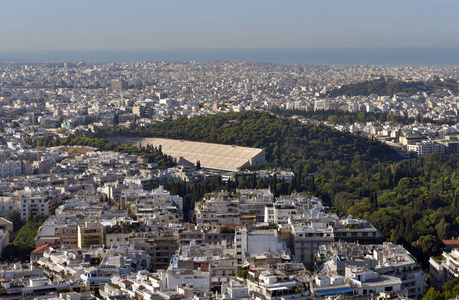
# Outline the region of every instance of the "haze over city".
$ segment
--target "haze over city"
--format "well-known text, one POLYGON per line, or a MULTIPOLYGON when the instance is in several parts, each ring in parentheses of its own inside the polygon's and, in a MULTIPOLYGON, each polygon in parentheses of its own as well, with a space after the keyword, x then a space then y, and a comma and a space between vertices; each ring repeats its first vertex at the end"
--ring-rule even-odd
POLYGON ((459 47, 459 26, 457 17, 459 2, 454 0, 442 1, 394 1, 339 0, 313 1, 294 0, 290 1, 255 0, 215 1, 119 1, 67 1, 46 0, 42 1, 3 1, 0 13, 2 24, 0 31, 0 51, 68 50, 147 49, 218 49, 251 48, 300 48, 421 47, 459 47))
POLYGON ((55 300, 434 300, 459 299, 459 38, 459 1, 415 1, 327 0, 141 1, 133 0, 67 1, 5 1, 0 8, 0 234, 0 299, 55 300))

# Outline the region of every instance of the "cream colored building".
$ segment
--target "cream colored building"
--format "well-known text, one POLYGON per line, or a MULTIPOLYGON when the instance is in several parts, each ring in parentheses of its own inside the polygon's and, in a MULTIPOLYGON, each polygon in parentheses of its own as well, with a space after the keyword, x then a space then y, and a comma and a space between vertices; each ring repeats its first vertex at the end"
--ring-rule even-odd
POLYGON ((81 249, 86 249, 93 245, 102 245, 104 242, 103 226, 99 222, 95 221, 88 221, 83 224, 78 224, 78 247, 81 249))

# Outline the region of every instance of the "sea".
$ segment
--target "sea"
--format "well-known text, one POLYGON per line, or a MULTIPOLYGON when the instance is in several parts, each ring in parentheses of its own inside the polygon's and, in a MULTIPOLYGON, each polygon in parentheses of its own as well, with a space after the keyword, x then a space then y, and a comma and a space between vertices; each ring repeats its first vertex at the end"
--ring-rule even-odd
POLYGON ((96 63, 150 61, 188 61, 203 62, 226 61, 241 61, 255 63, 322 65, 350 66, 357 65, 394 66, 459 66, 459 48, 441 48, 433 47, 431 48, 317 48, 299 49, 279 48, 223 49, 137 50, 86 50, 20 51, 0 51, 0 62, 12 61, 21 62, 81 62, 96 63))

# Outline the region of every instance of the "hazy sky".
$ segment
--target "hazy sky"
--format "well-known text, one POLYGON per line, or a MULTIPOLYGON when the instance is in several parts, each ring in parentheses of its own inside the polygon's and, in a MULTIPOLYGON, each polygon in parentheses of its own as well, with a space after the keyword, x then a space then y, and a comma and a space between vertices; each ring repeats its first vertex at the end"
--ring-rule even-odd
POLYGON ((459 47, 459 1, 407 0, 276 0, 185 0, 181 1, 167 0, 121 0, 27 0, 2 1, 0 8, 0 51, 21 50, 119 49, 259 48, 376 47, 459 47))

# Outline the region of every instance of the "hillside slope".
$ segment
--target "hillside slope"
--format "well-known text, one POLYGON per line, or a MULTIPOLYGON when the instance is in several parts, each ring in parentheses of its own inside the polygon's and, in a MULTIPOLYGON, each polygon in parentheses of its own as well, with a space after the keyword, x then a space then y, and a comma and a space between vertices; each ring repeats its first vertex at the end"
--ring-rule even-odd
POLYGON ((333 89, 329 94, 329 96, 333 97, 345 95, 346 96, 353 96, 362 95, 367 96, 372 94, 376 94, 380 96, 392 96, 396 93, 404 92, 410 94, 415 94, 425 92, 429 94, 431 93, 446 94, 450 91, 453 92, 457 92, 458 88, 458 83, 454 81, 434 81, 424 82, 402 81, 389 78, 381 78, 373 80, 354 83, 345 85, 340 88, 333 89))
POLYGON ((146 128, 132 128, 125 131, 107 132, 101 132, 105 137, 119 135, 134 137, 159 137, 216 143, 260 148, 265 149, 266 153, 267 166, 293 169, 298 172, 315 172, 319 166, 328 161, 350 161, 357 159, 373 163, 398 160, 399 158, 395 150, 384 144, 361 137, 353 134, 340 132, 325 126, 317 126, 301 123, 296 120, 285 118, 279 118, 270 114, 250 111, 242 113, 231 113, 161 122, 151 125, 146 128))

